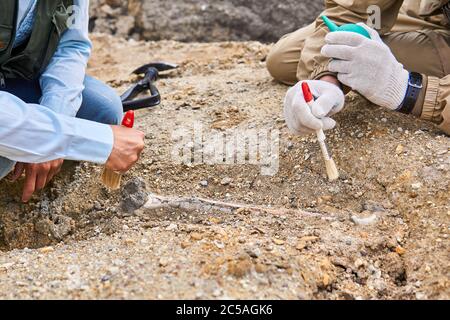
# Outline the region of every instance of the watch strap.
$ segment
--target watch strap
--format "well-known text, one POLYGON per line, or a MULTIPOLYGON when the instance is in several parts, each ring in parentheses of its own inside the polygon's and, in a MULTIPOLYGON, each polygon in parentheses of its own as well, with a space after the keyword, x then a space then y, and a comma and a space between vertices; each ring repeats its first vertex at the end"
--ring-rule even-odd
POLYGON ((421 92, 423 88, 423 77, 421 73, 411 72, 409 77, 408 88, 403 102, 398 111, 405 114, 411 114, 416 104, 421 92))

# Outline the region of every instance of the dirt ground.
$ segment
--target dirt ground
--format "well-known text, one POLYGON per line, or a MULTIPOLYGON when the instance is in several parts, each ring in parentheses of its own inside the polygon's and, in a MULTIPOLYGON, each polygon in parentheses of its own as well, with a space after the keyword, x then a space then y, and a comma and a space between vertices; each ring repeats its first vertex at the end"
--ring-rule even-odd
POLYGON ((338 116, 339 127, 328 134, 328 142, 341 173, 341 179, 333 183, 327 182, 318 146, 313 137, 297 137, 289 134, 283 120, 282 101, 286 88, 272 81, 265 69, 264 60, 270 47, 254 42, 240 43, 186 44, 174 42, 129 42, 102 35, 94 35, 95 52, 88 71, 123 92, 135 78, 129 72, 144 63, 162 59, 180 64, 180 68, 160 80, 159 87, 165 99, 158 109, 138 111, 137 127, 146 132, 147 147, 141 161, 124 179, 125 190, 110 192, 99 183, 101 167, 89 164, 67 164, 65 170, 51 186, 27 205, 19 204, 20 186, 6 181, 0 182, 0 298, 59 298, 232 299, 450 299, 449 230, 450 208, 449 198, 450 140, 431 125, 410 117, 391 113, 371 105, 357 95, 348 95, 347 110, 338 116), (253 165, 177 165, 172 156, 174 129, 190 128, 199 120, 206 130, 269 128, 280 131, 279 170, 275 176, 262 176, 260 167, 253 165), (147 201, 147 193, 170 197, 193 197, 251 206, 228 210, 228 205, 198 205, 198 199, 187 205, 156 209, 148 204, 131 214, 130 206, 139 207, 147 201))

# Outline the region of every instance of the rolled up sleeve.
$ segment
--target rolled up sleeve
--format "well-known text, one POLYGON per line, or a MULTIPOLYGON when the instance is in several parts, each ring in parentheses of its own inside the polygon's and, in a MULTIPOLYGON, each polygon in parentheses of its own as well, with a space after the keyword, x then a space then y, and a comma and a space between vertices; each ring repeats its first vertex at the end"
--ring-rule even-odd
POLYGON ((430 121, 436 124, 448 135, 450 135, 450 75, 449 75, 441 79, 434 77, 428 77, 427 80, 426 88, 421 115, 421 118, 425 120, 430 121))

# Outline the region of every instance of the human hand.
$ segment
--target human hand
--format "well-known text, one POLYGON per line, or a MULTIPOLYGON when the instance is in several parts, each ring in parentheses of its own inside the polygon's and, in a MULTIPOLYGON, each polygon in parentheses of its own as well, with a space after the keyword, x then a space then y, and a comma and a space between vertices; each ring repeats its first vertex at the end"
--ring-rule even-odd
POLYGON ((17 163, 13 172, 12 181, 17 181, 22 175, 25 171, 25 181, 23 189, 22 197, 22 201, 25 203, 29 201, 34 193, 43 189, 60 171, 62 165, 64 161, 63 159, 60 159, 38 164, 17 163))
POLYGON ((327 44, 322 48, 322 55, 333 59, 329 65, 329 71, 338 73, 338 80, 364 96, 373 103, 392 110, 396 110, 402 104, 407 90, 409 78, 409 73, 397 60, 389 48, 382 40, 377 32, 364 24, 360 23, 370 34, 371 40, 359 34, 350 32, 333 32, 328 34, 325 39, 327 44))
POLYGON ((113 131, 114 141, 113 149, 109 158, 106 164, 107 168, 113 171, 124 173, 128 171, 139 159, 144 147, 144 133, 140 131, 122 126, 111 126, 113 131))
POLYGON ((343 109, 345 101, 345 97, 341 89, 336 85, 326 81, 315 80, 309 81, 302 81, 298 83, 293 87, 288 90, 284 104, 284 114, 289 129, 295 134, 304 135, 316 132, 319 130, 328 130, 332 129, 336 126, 336 122, 330 117, 343 109), (313 94, 316 98, 311 107, 306 103, 301 87, 303 82, 307 82, 313 94))

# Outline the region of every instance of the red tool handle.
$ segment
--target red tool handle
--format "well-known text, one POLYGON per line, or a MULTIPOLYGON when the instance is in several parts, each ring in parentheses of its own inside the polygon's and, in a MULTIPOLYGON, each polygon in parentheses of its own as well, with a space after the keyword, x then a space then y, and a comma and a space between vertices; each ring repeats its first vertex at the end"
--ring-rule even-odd
POLYGON ((122 126, 129 128, 133 128, 134 126, 135 119, 135 115, 134 111, 131 110, 126 113, 122 122, 122 126))
POLYGON ((305 100, 308 103, 312 102, 314 99, 314 97, 312 93, 308 84, 309 83, 303 82, 302 85, 302 89, 305 100))

